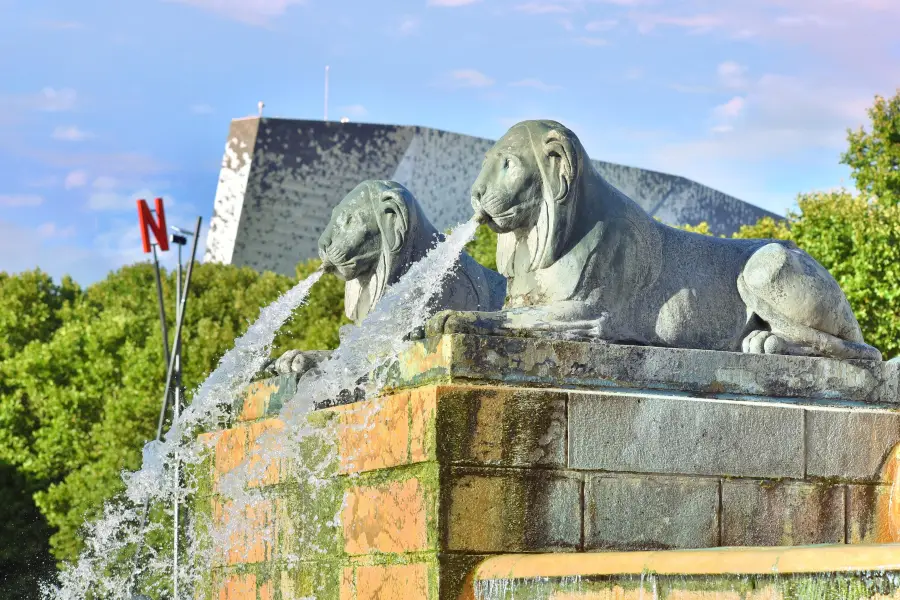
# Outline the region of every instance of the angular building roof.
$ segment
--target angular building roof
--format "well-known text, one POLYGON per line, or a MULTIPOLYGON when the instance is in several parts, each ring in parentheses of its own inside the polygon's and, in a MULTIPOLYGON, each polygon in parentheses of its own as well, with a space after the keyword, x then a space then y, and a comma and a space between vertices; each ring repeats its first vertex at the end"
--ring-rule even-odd
MULTIPOLYGON (((332 208, 359 183, 370 178, 399 181, 413 193, 434 225, 441 231, 472 217, 469 191, 480 170, 484 154, 494 141, 422 127, 314 121, 256 117, 233 120, 230 129, 218 185, 204 260, 235 264, 292 275, 299 260, 317 257, 317 239, 330 219, 332 208)), ((682 177, 594 160, 594 164, 604 178, 640 204, 648 213, 672 225, 695 224, 705 220, 714 233, 728 234, 765 216, 780 218, 772 213, 682 177)))

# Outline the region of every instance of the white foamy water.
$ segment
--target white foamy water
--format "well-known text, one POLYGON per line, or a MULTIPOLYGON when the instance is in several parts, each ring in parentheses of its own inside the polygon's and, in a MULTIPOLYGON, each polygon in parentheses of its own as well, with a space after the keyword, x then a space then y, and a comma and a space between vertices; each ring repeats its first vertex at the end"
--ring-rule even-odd
MULTIPOLYGON (((256 440, 254 447, 241 464, 220 479, 219 491, 229 502, 223 509, 223 519, 208 525, 214 546, 227 547, 229 540, 251 538, 264 541, 268 547, 277 548, 273 527, 264 531, 254 530, 253 505, 266 501, 262 490, 247 483, 263 480, 267 466, 276 463, 288 468, 287 477, 304 484, 306 506, 311 506, 319 500, 318 493, 329 493, 327 485, 333 473, 328 471, 337 461, 334 444, 319 444, 322 451, 311 464, 310 455, 300 456, 300 449, 314 436, 329 436, 334 432, 309 427, 305 419, 316 403, 335 399, 344 390, 353 390, 361 378, 370 377, 363 385, 367 399, 377 395, 383 386, 383 379, 371 379, 373 371, 387 365, 412 344, 404 339, 407 333, 424 325, 433 313, 431 302, 441 291, 446 279, 453 271, 466 243, 474 236, 478 223, 471 221, 459 226, 388 289, 370 313, 357 325, 347 325, 341 332, 341 343, 315 375, 303 377, 298 384, 297 392, 283 407, 279 416, 285 427, 267 431, 256 440)), ((307 538, 293 540, 292 547, 301 547, 307 556, 318 553, 325 554, 326 550, 315 547, 319 534, 340 524, 339 513, 321 521, 310 516, 306 527, 314 533, 307 538)), ((376 401, 354 404, 350 410, 358 412, 354 427, 364 431, 381 407, 376 401)), ((276 559, 295 566, 301 557, 283 549, 277 549, 276 559)), ((352 462, 353 456, 341 456, 342 460, 352 462)))
MULTIPOLYGON (((124 496, 106 504, 102 518, 87 526, 86 547, 77 562, 60 572, 58 584, 42 588, 42 597, 60 600, 83 600, 89 597, 117 600, 131 597, 132 563, 127 554, 143 539, 145 551, 137 565, 140 579, 156 579, 147 585, 161 598, 171 597, 171 566, 161 551, 146 542, 149 534, 154 534, 160 539, 171 539, 171 532, 158 531, 159 525, 149 525, 144 533, 140 529, 143 502, 150 502, 161 511, 167 511, 176 497, 183 502, 193 490, 192 481, 180 488, 171 475, 175 460, 194 465, 203 459, 205 447, 195 439, 198 432, 219 428, 226 423, 235 400, 265 363, 277 331, 298 307, 304 304, 311 288, 323 274, 317 271, 298 284, 260 312, 260 316, 221 359, 218 366, 194 394, 191 402, 172 426, 164 441, 148 443, 144 450, 142 468, 136 472, 123 474, 126 490, 124 496)), ((187 563, 179 575, 189 585, 193 575, 187 563)), ((187 586, 181 597, 192 597, 187 586)))

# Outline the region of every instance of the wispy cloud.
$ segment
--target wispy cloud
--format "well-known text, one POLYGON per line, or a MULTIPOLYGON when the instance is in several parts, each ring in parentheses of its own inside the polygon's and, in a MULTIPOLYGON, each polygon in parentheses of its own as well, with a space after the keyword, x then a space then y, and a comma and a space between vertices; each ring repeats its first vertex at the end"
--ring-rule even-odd
POLYGON ((74 225, 70 225, 66 227, 61 227, 54 222, 46 222, 37 227, 37 232, 40 237, 47 239, 63 239, 73 237, 76 231, 74 225))
POLYGON ((473 4, 478 2, 481 0, 428 0, 428 6, 447 7, 459 7, 473 4))
POLYGON ((77 142, 95 137, 92 133, 82 130, 78 126, 60 126, 55 128, 52 134, 52 138, 57 140, 77 142))
POLYGON ((407 36, 415 34, 420 29, 421 21, 417 18, 409 16, 406 16, 401 19, 396 32, 403 36, 407 36))
POLYGON ((667 26, 684 29, 691 33, 703 33, 724 25, 724 19, 720 15, 708 14, 697 14, 684 16, 670 15, 659 13, 635 13, 629 16, 635 24, 640 33, 649 33, 660 26, 667 26))
POLYGON ((87 184, 88 176, 87 172, 83 170, 75 170, 68 173, 64 181, 64 185, 65 189, 73 189, 85 186, 87 184))
POLYGON ((72 110, 75 106, 77 101, 77 94, 75 90, 68 88, 57 89, 50 87, 46 87, 34 98, 34 108, 38 110, 49 112, 60 112, 72 110))
POLYGON ((43 196, 32 194, 0 194, 0 206, 7 208, 36 207, 41 205, 44 201, 43 196))
POLYGON ((572 12, 572 7, 555 2, 537 1, 533 1, 517 5, 514 10, 528 14, 539 15, 567 13, 572 12))
POLYGON ((614 28, 618 25, 618 21, 614 19, 602 19, 588 22, 585 26, 586 31, 597 32, 608 31, 614 28))
POLYGON ((211 105, 203 103, 199 103, 191 105, 190 110, 193 114, 202 115, 212 114, 214 112, 214 108, 211 105))
POLYGON ((341 107, 338 108, 338 112, 342 117, 345 116, 349 118, 357 119, 362 118, 368 115, 367 109, 362 104, 354 104, 341 107))
POLYGON ((747 80, 745 76, 747 68, 733 61, 727 61, 718 65, 717 70, 717 74, 720 81, 723 85, 729 88, 742 88, 747 86, 747 80))
POLYGON ((531 88, 546 92, 553 91, 561 89, 561 86, 557 85, 553 85, 545 83, 539 79, 531 78, 527 78, 515 82, 509 83, 510 86, 515 87, 524 87, 531 88))
POLYGON ((461 69, 450 72, 444 79, 442 83, 447 87, 460 88, 483 88, 492 86, 495 82, 492 78, 475 69, 461 69))
POLYGON ((306 0, 165 0, 165 2, 186 4, 221 15, 226 18, 254 26, 264 26, 269 24, 273 18, 283 15, 290 6, 306 4, 306 0))

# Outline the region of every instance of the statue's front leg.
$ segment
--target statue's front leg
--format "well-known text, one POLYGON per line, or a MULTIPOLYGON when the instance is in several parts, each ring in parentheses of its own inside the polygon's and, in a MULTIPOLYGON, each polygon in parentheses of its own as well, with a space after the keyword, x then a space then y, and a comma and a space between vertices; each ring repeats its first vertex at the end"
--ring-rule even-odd
POLYGON ((315 368, 330 357, 332 351, 310 351, 288 350, 279 357, 268 363, 264 366, 265 370, 277 374, 296 373, 301 375, 315 368))
POLYGON ((427 322, 424 334, 429 337, 455 333, 481 335, 525 335, 532 333, 558 337, 574 337, 610 341, 618 341, 625 338, 617 332, 610 315, 584 302, 571 301, 547 306, 514 308, 493 312, 477 312, 443 311, 438 313, 427 322))

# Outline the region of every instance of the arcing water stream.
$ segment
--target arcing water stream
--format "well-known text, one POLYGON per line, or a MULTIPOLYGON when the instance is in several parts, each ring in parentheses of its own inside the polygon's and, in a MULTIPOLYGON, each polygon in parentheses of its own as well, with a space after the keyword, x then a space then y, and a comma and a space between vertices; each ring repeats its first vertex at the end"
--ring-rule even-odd
MULTIPOLYGON (((123 474, 126 493, 106 505, 101 518, 86 526, 86 547, 78 561, 61 571, 58 584, 43 587, 44 598, 63 600, 109 599, 126 600, 136 589, 160 599, 172 597, 173 575, 178 579, 179 598, 193 597, 193 584, 208 571, 209 559, 193 532, 188 530, 188 554, 193 560, 182 562, 177 574, 172 573, 172 563, 166 555, 166 541, 172 537, 165 527, 173 498, 183 501, 196 490, 196 480, 176 481, 171 472, 175 463, 194 465, 201 463, 207 448, 195 438, 199 432, 219 429, 226 425, 235 399, 263 366, 278 329, 305 300, 321 273, 316 272, 262 310, 259 318, 223 357, 216 369, 197 390, 190 405, 178 417, 163 442, 152 442, 146 445, 141 470, 123 474), (141 505, 150 500, 157 517, 141 532, 141 505), (142 540, 146 551, 135 560, 133 555, 142 540)), ((253 454, 221 480, 221 494, 231 499, 229 511, 238 517, 255 495, 246 488, 268 461, 290 458, 305 435, 304 417, 316 402, 337 397, 341 390, 355 388, 356 382, 393 358, 409 344, 403 337, 414 328, 423 326, 430 315, 429 303, 455 265, 465 244, 473 237, 477 225, 473 220, 458 227, 392 286, 365 320, 342 331, 341 345, 315 376, 301 378, 296 395, 281 410, 285 428, 262 436, 253 454)), ((211 532, 216 539, 233 535, 247 522, 240 518, 229 519, 226 531, 211 532)), ((369 381, 366 386, 367 396, 378 392, 383 381, 369 381)), ((304 473, 314 480, 316 473, 304 473)))

